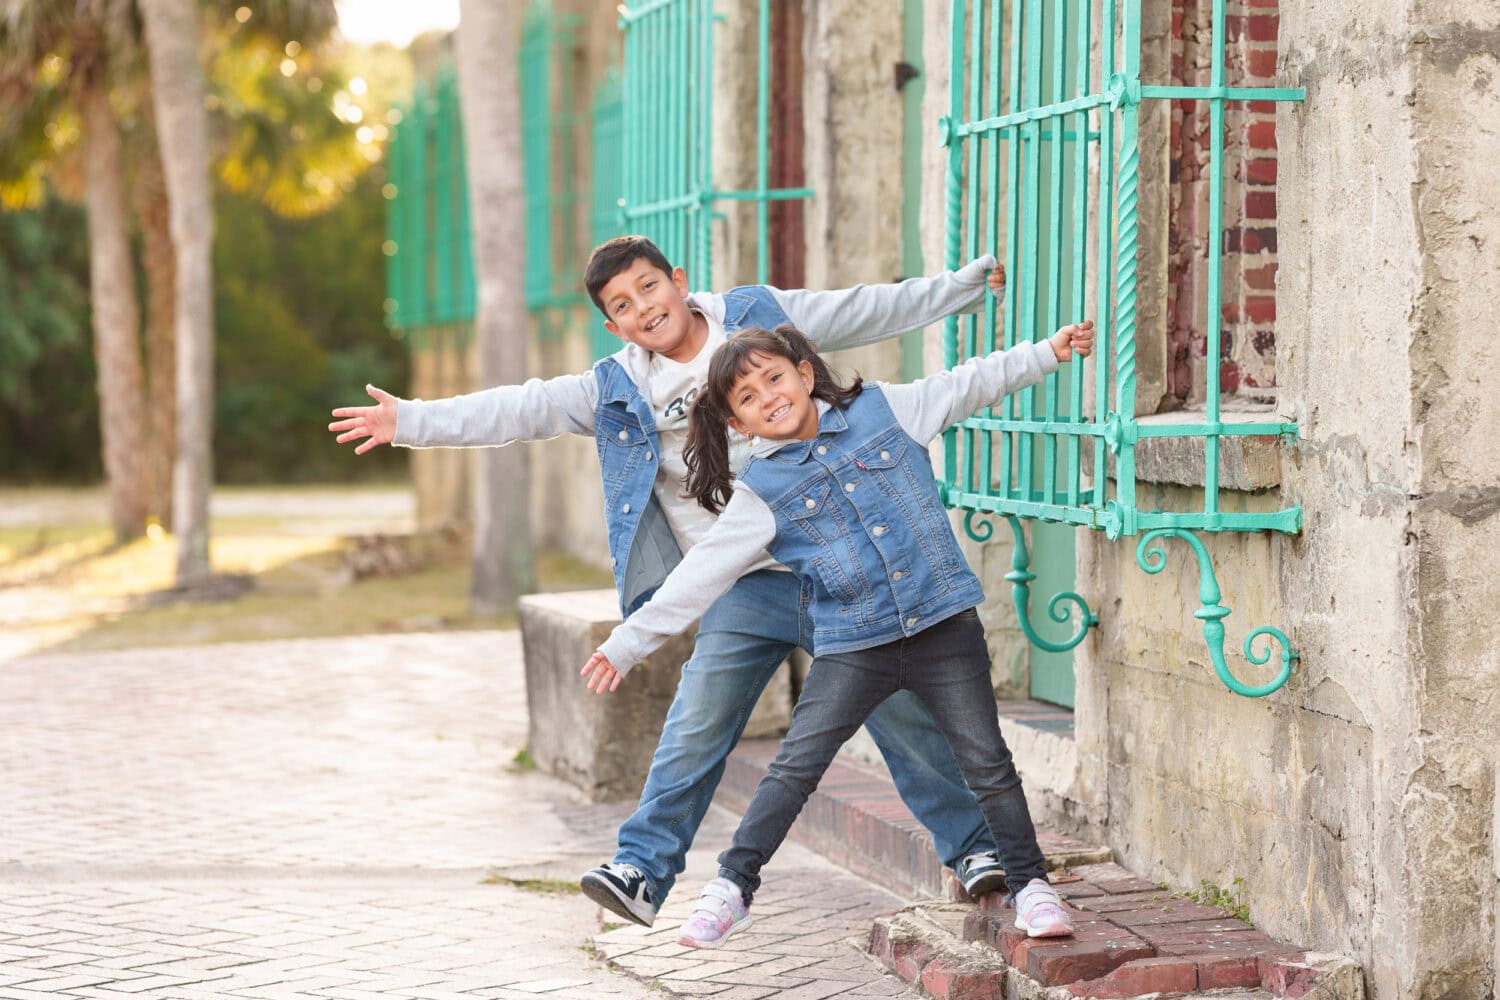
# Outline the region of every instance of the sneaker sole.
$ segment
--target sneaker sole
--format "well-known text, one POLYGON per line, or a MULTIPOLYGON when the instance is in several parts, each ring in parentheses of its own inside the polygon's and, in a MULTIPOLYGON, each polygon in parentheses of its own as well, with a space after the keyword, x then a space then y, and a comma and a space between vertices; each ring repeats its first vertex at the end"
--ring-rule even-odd
POLYGON ((580 878, 580 888, 585 896, 607 910, 636 924, 649 928, 654 924, 655 912, 650 913, 649 918, 634 911, 631 907, 631 901, 620 896, 613 886, 606 881, 590 874, 580 878))
POLYGON ((995 892, 1007 887, 1004 871, 996 870, 979 876, 970 883, 964 885, 965 891, 972 897, 977 897, 995 892))
POLYGON ((730 927, 723 936, 713 942, 704 942, 682 935, 678 937, 677 944, 686 947, 705 950, 712 950, 721 947, 736 931, 749 926, 753 923, 753 916, 747 915, 744 919, 730 927))
POLYGON ((1015 922, 1015 927, 1026 932, 1029 938, 1048 938, 1073 936, 1075 932, 1071 925, 1061 925, 1034 930, 1018 917, 1015 922))

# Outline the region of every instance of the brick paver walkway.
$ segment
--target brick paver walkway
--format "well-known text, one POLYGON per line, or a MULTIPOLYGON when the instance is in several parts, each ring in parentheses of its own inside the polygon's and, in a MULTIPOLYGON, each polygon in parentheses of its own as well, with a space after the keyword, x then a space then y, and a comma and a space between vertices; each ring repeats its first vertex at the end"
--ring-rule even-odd
MULTIPOLYGON (((557 780, 507 766, 527 737, 519 635, 488 632, 277 642, 0 660, 0 997, 289 997, 376 998, 652 997, 666 990, 734 998, 764 995, 716 979, 712 955, 675 960, 671 972, 690 971, 658 985, 615 973, 590 953, 600 913, 568 887, 579 871, 607 857, 626 807, 587 805, 557 780)), ((800 848, 788 847, 766 885, 764 925, 779 941, 756 976, 802 969, 800 997, 902 995, 902 987, 842 942, 845 932, 898 902, 800 848), (797 908, 806 885, 824 887, 844 901, 835 911, 797 908)), ((732 829, 733 817, 715 811, 668 915, 685 906, 732 829)))

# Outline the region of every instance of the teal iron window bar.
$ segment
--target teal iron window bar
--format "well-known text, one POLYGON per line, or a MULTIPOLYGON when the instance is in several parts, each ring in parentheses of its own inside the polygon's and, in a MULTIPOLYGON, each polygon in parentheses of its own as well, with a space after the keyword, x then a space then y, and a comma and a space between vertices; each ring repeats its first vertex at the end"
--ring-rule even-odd
MULTIPOLYGON (((595 246, 623 232, 621 177, 619 163, 623 110, 621 73, 617 67, 611 66, 596 87, 591 104, 591 199, 590 229, 595 246)), ((619 348, 620 342, 597 321, 591 326, 591 341, 594 358, 603 358, 619 348)))
POLYGON ((522 126, 523 172, 526 207, 525 301, 543 337, 557 337, 564 331, 575 308, 588 301, 579 286, 582 263, 578 237, 575 132, 581 117, 575 110, 574 75, 566 61, 575 53, 580 19, 575 15, 557 15, 546 0, 533 0, 525 14, 518 60, 522 126))
POLYGON ((1138 536, 1135 561, 1150 575, 1164 570, 1168 538, 1188 543, 1197 558, 1203 633, 1216 674, 1229 689, 1244 696, 1266 696, 1286 683, 1297 655, 1285 633, 1269 625, 1250 630, 1242 650, 1251 664, 1266 665, 1279 646, 1280 667, 1270 681, 1252 686, 1230 672, 1224 654, 1226 609, 1201 532, 1270 531, 1293 534, 1301 529, 1300 506, 1267 513, 1228 512, 1220 507, 1219 457, 1222 438, 1238 435, 1296 439, 1295 423, 1222 421, 1219 371, 1225 102, 1302 100, 1303 88, 1225 86, 1226 0, 1213 0, 1211 86, 1147 85, 1141 79, 1141 0, 956 0, 951 11, 951 106, 939 123, 940 140, 947 149, 946 257, 949 267, 1003 244, 1007 279, 1003 302, 988 300, 982 315, 947 320, 945 364, 1046 335, 1063 323, 1083 320, 1092 274, 1098 329, 1093 397, 1086 400, 1084 365, 1075 363, 945 433, 942 488, 949 506, 966 511, 965 530, 981 543, 994 533, 989 517, 1005 517, 1016 541, 1010 580, 1021 627, 1031 642, 1058 652, 1079 644, 1098 619, 1081 596, 1067 591, 1050 598, 1047 611, 1054 622, 1073 625, 1070 636, 1044 640, 1031 623, 1029 557, 1020 518, 1101 530, 1109 540, 1138 536), (1167 221, 1140 218, 1139 107, 1144 100, 1208 101, 1211 115, 1209 218, 1205 234, 1208 262, 1206 413, 1200 422, 1141 424, 1135 417, 1137 253, 1141 227, 1167 221), (1156 437, 1203 439, 1203 510, 1145 510, 1137 502, 1135 450, 1139 440, 1156 437), (1002 320, 1003 344, 995 344, 996 310, 1002 320), (1084 478, 1084 458, 1092 457, 1091 477, 1084 478))
POLYGON ((716 191, 712 177, 713 115, 713 29, 716 22, 712 0, 636 0, 621 5, 619 23, 624 35, 624 64, 621 88, 619 232, 638 232, 654 240, 673 264, 683 266, 695 287, 707 288, 713 284, 711 229, 716 202, 747 201, 755 204, 756 281, 766 281, 769 201, 811 197, 811 188, 769 188, 770 135, 769 131, 771 0, 760 0, 756 30, 757 88, 755 111, 755 188, 748 190, 716 191))
POLYGON ((461 123, 456 78, 450 66, 437 72, 430 86, 418 83, 409 104, 396 106, 399 115, 388 146, 386 309, 387 325, 414 349, 422 347, 434 329, 453 327, 460 344, 470 335, 476 300, 461 123))

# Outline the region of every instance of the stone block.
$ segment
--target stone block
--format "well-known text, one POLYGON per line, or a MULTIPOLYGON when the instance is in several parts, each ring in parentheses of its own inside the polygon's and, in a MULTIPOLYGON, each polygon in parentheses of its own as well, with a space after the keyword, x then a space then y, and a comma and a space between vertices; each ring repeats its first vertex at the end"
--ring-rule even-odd
MULTIPOLYGON (((630 672, 615 692, 597 696, 586 689, 578 671, 621 619, 613 589, 529 595, 521 599, 519 609, 524 651, 530 721, 529 749, 540 768, 581 788, 594 801, 630 800, 639 796, 684 664, 693 651, 694 633, 690 631, 672 639, 630 672)), ((747 726, 746 735, 780 735, 790 722, 791 690, 788 667, 783 665, 766 689, 747 726)))
POLYGON ((673 638, 625 677, 617 691, 599 696, 587 690, 578 672, 621 619, 613 589, 527 595, 518 602, 525 662, 529 723, 529 750, 540 768, 579 787, 593 801, 631 800, 639 796, 676 688, 680 667, 694 647, 692 633, 673 638))

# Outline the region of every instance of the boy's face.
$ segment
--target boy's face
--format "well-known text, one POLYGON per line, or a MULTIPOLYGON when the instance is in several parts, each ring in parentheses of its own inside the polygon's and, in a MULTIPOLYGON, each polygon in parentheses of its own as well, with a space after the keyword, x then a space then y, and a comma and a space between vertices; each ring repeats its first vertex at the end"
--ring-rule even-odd
POLYGON ((686 303, 687 287, 685 272, 680 267, 667 274, 643 258, 638 258, 605 284, 600 293, 607 329, 612 333, 651 352, 673 355, 690 339, 694 326, 692 314, 686 303))

